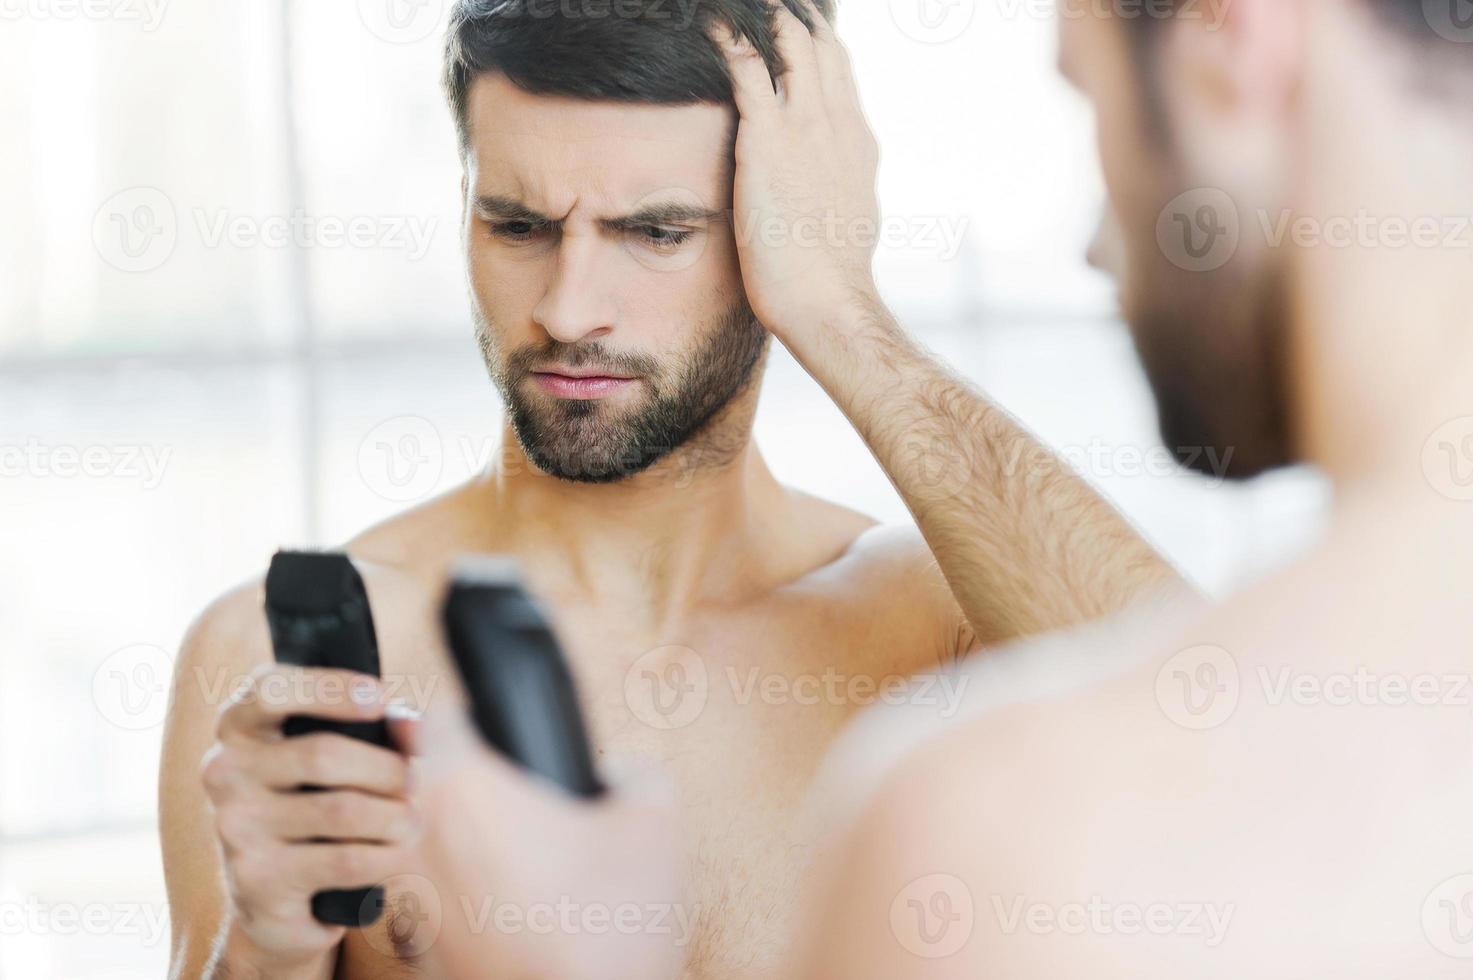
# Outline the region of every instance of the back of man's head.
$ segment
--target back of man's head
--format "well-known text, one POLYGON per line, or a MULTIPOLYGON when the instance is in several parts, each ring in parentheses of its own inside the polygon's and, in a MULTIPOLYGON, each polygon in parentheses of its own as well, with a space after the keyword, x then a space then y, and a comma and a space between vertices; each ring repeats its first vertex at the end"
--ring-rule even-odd
MULTIPOLYGON (((450 21, 446 43, 445 86, 463 148, 467 141, 467 100, 471 83, 482 73, 499 72, 527 92, 595 100, 669 105, 731 102, 731 85, 722 55, 706 34, 712 23, 726 23, 750 40, 776 78, 785 70, 774 42, 772 3, 783 2, 806 23, 809 17, 798 0, 457 0, 450 21)), ((813 0, 823 15, 832 18, 834 0, 813 0)))

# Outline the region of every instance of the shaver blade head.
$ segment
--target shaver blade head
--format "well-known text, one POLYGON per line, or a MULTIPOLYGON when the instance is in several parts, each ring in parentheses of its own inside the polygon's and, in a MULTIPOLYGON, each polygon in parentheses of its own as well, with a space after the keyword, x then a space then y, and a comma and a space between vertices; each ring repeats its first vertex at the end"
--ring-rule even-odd
POLYGON ((340 553, 281 551, 274 556, 266 577, 266 599, 272 607, 289 614, 312 614, 337 609, 342 603, 344 595, 353 595, 357 573, 348 557, 340 553))

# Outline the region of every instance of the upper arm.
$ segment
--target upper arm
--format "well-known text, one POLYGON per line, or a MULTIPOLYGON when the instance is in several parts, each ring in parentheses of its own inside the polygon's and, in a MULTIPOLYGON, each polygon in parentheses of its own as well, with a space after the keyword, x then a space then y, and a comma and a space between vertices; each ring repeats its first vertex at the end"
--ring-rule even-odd
POLYGON ((160 768, 159 801, 161 845, 174 934, 173 949, 178 976, 199 976, 224 917, 226 900, 212 810, 199 775, 202 759, 215 740, 217 714, 242 678, 272 658, 258 584, 233 591, 215 602, 193 623, 182 644, 173 679, 160 768))

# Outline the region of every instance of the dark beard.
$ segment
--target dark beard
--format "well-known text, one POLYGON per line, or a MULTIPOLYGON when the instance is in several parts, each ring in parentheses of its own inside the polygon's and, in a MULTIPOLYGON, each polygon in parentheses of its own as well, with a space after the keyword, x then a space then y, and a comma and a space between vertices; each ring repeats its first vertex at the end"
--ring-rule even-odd
POLYGON ((1156 267, 1140 309, 1132 312, 1131 327, 1137 349, 1155 397, 1162 439, 1183 466, 1215 478, 1246 479, 1295 462, 1289 409, 1288 354, 1288 297, 1282 269, 1266 255, 1258 268, 1246 268, 1236 260, 1221 270, 1194 274, 1161 261, 1156 267))
POLYGON ((1135 49, 1134 65, 1158 175, 1157 199, 1125 205, 1121 214, 1133 281, 1127 317, 1135 345, 1155 398, 1162 439, 1182 466, 1218 478, 1246 479, 1299 461, 1292 427, 1289 352, 1291 310, 1287 254, 1271 249, 1257 253, 1246 246, 1252 216, 1238 213, 1243 240, 1223 266, 1199 273, 1174 263, 1157 240, 1156 225, 1170 201, 1199 183, 1186 173, 1169 122, 1160 67, 1159 34, 1149 17, 1125 26, 1135 49))
MULTIPOLYGON (((514 432, 529 461, 540 470, 559 479, 590 485, 619 482, 650 468, 693 440, 750 382, 766 348, 769 336, 744 302, 725 313, 672 372, 651 356, 611 352, 595 341, 570 344, 554 340, 514 352, 501 370, 484 325, 479 340, 494 380, 503 397, 514 432), (615 373, 637 376, 652 388, 647 400, 630 414, 609 419, 610 408, 597 401, 558 400, 550 405, 524 394, 523 383, 534 367, 550 363, 576 367, 593 364, 615 373)), ((714 465, 733 454, 727 446, 702 463, 714 465)))

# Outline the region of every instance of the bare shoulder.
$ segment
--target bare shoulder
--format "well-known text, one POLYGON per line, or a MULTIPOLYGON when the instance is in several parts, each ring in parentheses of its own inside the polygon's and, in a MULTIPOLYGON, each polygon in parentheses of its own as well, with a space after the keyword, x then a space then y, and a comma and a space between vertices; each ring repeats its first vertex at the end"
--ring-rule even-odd
POLYGON ((909 525, 878 525, 868 529, 854 540, 849 555, 858 570, 867 575, 893 579, 905 579, 918 574, 929 580, 942 581, 939 569, 927 544, 917 528, 909 525))
POLYGON ((924 663, 912 665, 913 669, 926 669, 951 662, 977 649, 978 641, 925 539, 914 525, 875 525, 855 535, 839 566, 849 586, 876 610, 887 610, 897 626, 924 637, 934 648, 934 655, 924 663))
POLYGON ((875 519, 859 511, 792 487, 785 486, 793 525, 800 529, 807 543, 804 550, 809 557, 809 563, 816 568, 821 568, 845 556, 857 540, 871 530, 879 526, 875 519))
MULTIPOLYGON (((1449 872, 1473 861, 1473 836, 1445 802, 1450 772, 1473 772, 1473 757, 1453 733, 1467 722, 1455 712, 1393 711, 1394 702, 1335 706, 1275 694, 1282 690, 1326 690, 1374 616, 1345 630, 1343 606, 1315 596, 1324 586, 1297 569, 1144 638, 1116 670, 1068 690, 1050 689, 932 732, 891 765, 842 837, 827 871, 817 934, 842 933, 846 941, 812 950, 813 975, 877 978, 902 974, 908 958, 935 957, 936 977, 1226 976, 1250 973, 1270 949, 1283 975, 1444 976, 1451 970, 1419 933, 1417 913, 1449 872), (1294 921, 1290 938, 1274 924, 1294 921)), ((1404 659, 1406 648, 1378 635, 1370 643, 1404 659)), ((1092 633, 1096 655, 1111 653, 1092 633)))
MULTIPOLYGON (((181 648, 179 666, 233 667, 245 673, 274 658, 265 611, 265 570, 223 593, 202 610, 188 629, 181 648)), ((381 626, 384 620, 422 606, 426 592, 419 577, 408 567, 372 559, 384 554, 373 548, 350 543, 344 550, 353 558, 381 626)))
MULTIPOLYGON (((470 490, 467 485, 368 528, 343 545, 363 579, 378 620, 386 620, 407 607, 420 608, 430 590, 425 585, 424 569, 453 553, 452 539, 465 530, 465 499, 470 490)), ((187 632, 181 651, 180 666, 236 667, 246 672, 273 658, 265 615, 265 570, 220 595, 198 615, 187 632)))
POLYGON ((1209 866, 1231 834, 1233 807, 1213 815, 1214 799, 1202 799, 1203 747, 1172 735, 1170 720, 1142 712, 1143 698, 1121 704, 1109 686, 1047 702, 1015 705, 969 721, 915 748, 888 776, 847 833, 825 878, 831 919, 819 927, 821 934, 841 933, 847 941, 812 951, 816 974, 860 979, 898 976, 918 957, 934 960, 938 978, 1173 975, 1202 976, 1196 964, 1223 951, 1235 911, 1254 888, 1230 862, 1209 866))
POLYGON ((185 635, 176 670, 176 685, 183 680, 185 671, 192 671, 196 678, 201 670, 231 669, 243 675, 272 658, 269 635, 263 612, 265 592, 263 575, 259 575, 230 589, 211 602, 196 618, 185 635))
POLYGON ((880 524, 872 518, 827 501, 795 492, 799 528, 813 540, 804 572, 793 585, 808 594, 823 593, 862 618, 874 648, 896 650, 895 662, 883 666, 908 673, 931 669, 973 648, 972 633, 923 537, 914 526, 880 524))
POLYGON ((1173 975, 1194 976, 1192 957, 1211 953, 1224 939, 1238 885, 1231 868, 1194 866, 1198 854, 1221 854, 1220 846, 1195 847, 1232 823, 1243 804, 1213 785, 1213 752, 1160 700, 1156 678, 1169 654, 1202 618, 1202 602, 1184 590, 1178 601, 969 658, 956 673, 968 685, 961 709, 943 723, 916 725, 913 718, 873 716, 871 726, 855 725, 830 761, 828 779, 853 783, 861 792, 835 783, 830 798, 850 797, 849 811, 835 815, 840 840, 824 865, 819 934, 841 933, 847 940, 808 951, 813 974, 861 980, 899 975, 918 957, 931 960, 938 978, 1173 975), (1138 923, 1148 913, 1181 917, 1185 940, 1163 948, 1121 943, 1113 915, 1138 923), (1186 911, 1170 902, 1185 889, 1201 907, 1186 911))
POLYGON ((856 529, 843 556, 853 574, 864 576, 898 578, 926 570, 936 570, 935 562, 923 538, 913 525, 880 524, 871 519, 863 526, 856 529))
POLYGON ((944 581, 925 541, 915 526, 882 524, 868 516, 831 502, 793 491, 801 525, 828 554, 830 560, 820 564, 816 570, 819 574, 842 580, 847 588, 873 592, 886 592, 896 587, 923 586, 944 581))
POLYGON ((438 611, 453 563, 465 552, 495 550, 495 531, 487 517, 480 485, 473 480, 413 508, 406 510, 362 531, 343 546, 361 573, 373 608, 386 670, 414 664, 427 665, 438 661, 441 650, 434 638, 439 636, 438 611))
MULTIPOLYGON (((219 596, 197 616, 186 633, 175 668, 172 716, 175 722, 165 736, 183 735, 191 729, 202 730, 246 678, 275 659, 265 608, 265 569, 219 596)), ((440 597, 440 581, 414 565, 382 560, 396 557, 380 547, 351 543, 345 547, 361 577, 372 607, 382 669, 386 676, 398 676, 439 662, 437 604, 440 597)))
POLYGON ((1009 958, 993 917, 992 896, 1026 892, 1040 882, 1040 870, 1029 859, 1047 857, 1046 843, 1062 830, 1060 815, 1033 803, 1042 760, 1056 754, 1032 738, 1054 739, 1054 734, 1026 712, 1012 712, 951 730, 945 740, 933 740, 910 752, 903 765, 891 767, 879 790, 820 865, 817 919, 805 933, 829 938, 802 951, 809 975, 867 980, 906 975, 920 959, 927 962, 927 976, 950 980, 982 976, 1041 977, 1061 974, 1027 972, 1026 962, 1009 958), (1028 813, 1043 817, 1043 824, 1026 825, 1028 813))
POLYGON ((359 563, 386 570, 396 569, 404 573, 433 575, 441 573, 454 556, 466 548, 466 542, 483 540, 491 530, 484 516, 484 508, 476 506, 481 487, 474 480, 412 508, 396 514, 360 532, 347 543, 345 548, 359 563))

